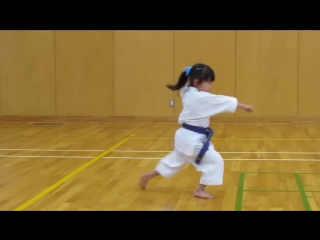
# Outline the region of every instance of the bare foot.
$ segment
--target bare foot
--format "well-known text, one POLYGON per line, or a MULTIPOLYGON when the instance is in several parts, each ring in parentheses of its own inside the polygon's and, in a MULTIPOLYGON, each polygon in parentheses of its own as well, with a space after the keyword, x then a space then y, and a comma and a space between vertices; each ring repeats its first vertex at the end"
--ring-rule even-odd
POLYGON ((154 177, 159 175, 159 174, 156 170, 152 170, 151 172, 141 175, 140 180, 140 186, 143 188, 147 187, 146 186, 149 181, 150 180, 154 177))
POLYGON ((142 176, 141 174, 140 181, 140 186, 141 188, 145 188, 148 182, 151 178, 149 174, 143 174, 142 176))
POLYGON ((199 198, 208 199, 212 199, 215 197, 202 190, 197 190, 194 192, 194 196, 199 198))

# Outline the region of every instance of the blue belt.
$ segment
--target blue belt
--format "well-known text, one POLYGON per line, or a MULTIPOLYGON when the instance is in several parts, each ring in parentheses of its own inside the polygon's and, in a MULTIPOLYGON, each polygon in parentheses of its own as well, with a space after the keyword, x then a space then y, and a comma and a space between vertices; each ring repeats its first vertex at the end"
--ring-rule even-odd
POLYGON ((209 149, 209 145, 211 140, 212 135, 213 137, 214 131, 210 128, 205 128, 201 127, 193 126, 184 123, 183 122, 182 127, 186 129, 197 133, 206 135, 207 138, 201 150, 196 159, 196 162, 198 165, 205 154, 208 149, 209 149))

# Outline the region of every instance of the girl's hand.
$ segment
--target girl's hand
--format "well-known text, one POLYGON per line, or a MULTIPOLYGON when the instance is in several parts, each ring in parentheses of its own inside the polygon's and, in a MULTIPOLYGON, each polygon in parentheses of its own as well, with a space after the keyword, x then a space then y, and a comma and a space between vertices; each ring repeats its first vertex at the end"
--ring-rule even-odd
POLYGON ((238 104, 237 108, 240 109, 242 109, 246 111, 251 112, 253 111, 253 106, 249 105, 246 105, 242 103, 238 103, 238 104))
POLYGON ((249 105, 246 105, 245 110, 249 112, 253 112, 253 108, 254 110, 253 106, 249 105))

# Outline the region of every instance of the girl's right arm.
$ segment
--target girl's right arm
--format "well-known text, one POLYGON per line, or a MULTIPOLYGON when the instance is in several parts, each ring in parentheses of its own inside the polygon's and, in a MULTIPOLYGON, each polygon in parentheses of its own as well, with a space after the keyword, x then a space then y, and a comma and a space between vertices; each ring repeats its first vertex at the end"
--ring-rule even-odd
POLYGON ((225 112, 234 113, 238 108, 243 109, 249 112, 253 112, 253 107, 248 105, 243 104, 238 102, 237 98, 229 96, 221 95, 217 95, 206 92, 198 92, 197 97, 191 100, 191 99, 188 101, 192 101, 192 107, 193 105, 195 109, 194 111, 198 114, 198 118, 200 118, 206 116, 212 116, 225 112))
POLYGON ((238 103, 237 108, 243 109, 249 112, 252 112, 253 110, 253 106, 249 105, 241 104, 243 103, 238 103))

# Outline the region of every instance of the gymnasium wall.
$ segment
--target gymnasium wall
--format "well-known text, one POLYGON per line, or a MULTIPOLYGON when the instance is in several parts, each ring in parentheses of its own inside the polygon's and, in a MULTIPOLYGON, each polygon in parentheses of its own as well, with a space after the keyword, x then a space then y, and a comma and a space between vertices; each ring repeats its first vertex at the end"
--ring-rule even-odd
MULTIPOLYGON (((217 77, 212 92, 220 94, 235 96, 242 102, 254 105, 256 111, 249 116, 263 117, 320 117, 320 109, 315 105, 320 99, 319 89, 320 69, 320 31, 0 31, 0 116, 64 116, 129 117, 177 117, 181 109, 181 104, 177 92, 171 92, 164 86, 168 83, 174 83, 186 66, 199 62, 207 63, 214 68, 217 77), (169 107, 169 99, 175 99, 175 107, 169 107)), ((245 112, 239 111, 235 114, 220 114, 224 117, 248 116, 245 112)))

